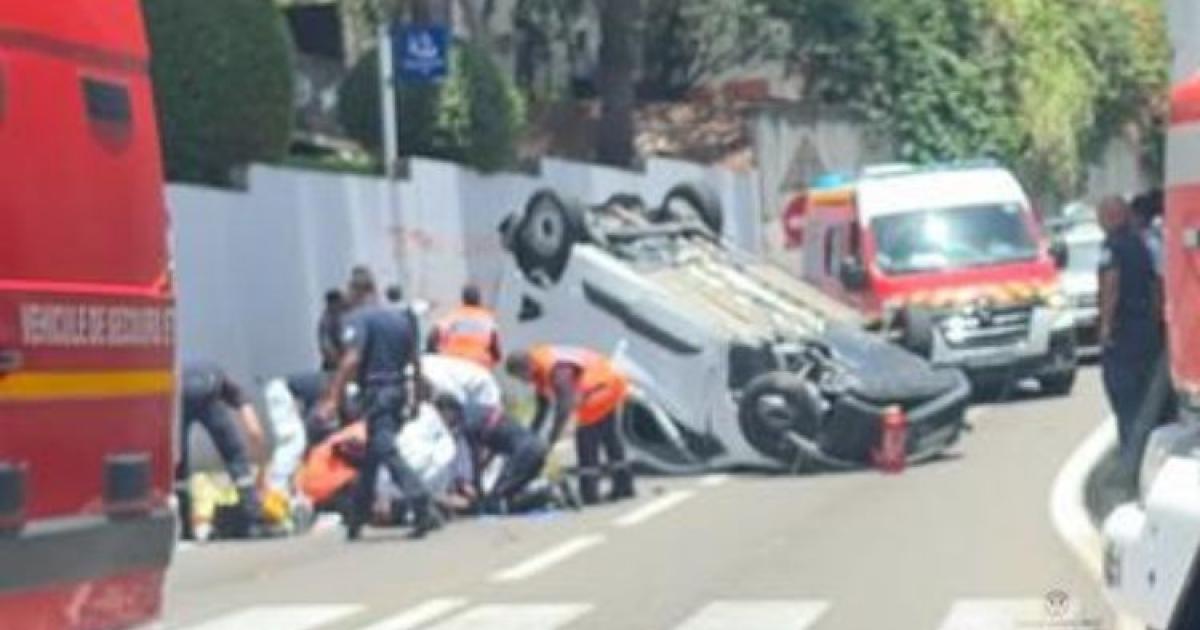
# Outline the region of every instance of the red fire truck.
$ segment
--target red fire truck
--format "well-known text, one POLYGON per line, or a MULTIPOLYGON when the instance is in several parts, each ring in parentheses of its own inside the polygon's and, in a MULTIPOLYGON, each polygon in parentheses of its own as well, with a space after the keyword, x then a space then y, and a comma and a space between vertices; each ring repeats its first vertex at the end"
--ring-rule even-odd
POLYGON ((138 0, 19 0, 0 3, 0 627, 25 629, 127 627, 156 617, 161 609, 163 576, 173 548, 174 518, 170 509, 174 380, 173 303, 169 281, 162 177, 144 31, 138 0))

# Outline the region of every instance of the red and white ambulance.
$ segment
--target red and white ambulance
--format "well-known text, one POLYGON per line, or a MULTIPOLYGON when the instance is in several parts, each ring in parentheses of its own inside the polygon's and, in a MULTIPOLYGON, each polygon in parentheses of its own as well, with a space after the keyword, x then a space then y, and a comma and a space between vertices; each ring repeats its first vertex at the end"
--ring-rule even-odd
POLYGON ((1074 318, 1059 291, 1057 260, 1021 184, 1008 170, 989 162, 919 166, 900 164, 869 168, 851 182, 809 191, 802 219, 802 277, 826 293, 855 308, 902 345, 940 365, 963 368, 978 387, 992 390, 1028 377, 1036 378, 1047 391, 1062 395, 1072 390, 1076 368, 1074 318))
POLYGON ((144 30, 138 0, 19 0, 0 3, 0 628, 123 628, 155 618, 161 610, 163 577, 173 549, 174 517, 170 509, 174 383, 173 301, 169 281, 162 176, 144 30))

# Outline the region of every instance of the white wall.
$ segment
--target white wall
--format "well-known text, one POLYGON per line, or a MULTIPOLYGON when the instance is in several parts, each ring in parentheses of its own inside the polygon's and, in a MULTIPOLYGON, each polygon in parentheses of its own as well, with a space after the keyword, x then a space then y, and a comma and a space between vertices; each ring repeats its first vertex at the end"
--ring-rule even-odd
POLYGON ((181 355, 185 358, 207 358, 221 362, 233 377, 250 387, 267 378, 316 367, 315 329, 325 289, 343 284, 351 265, 369 264, 384 285, 407 278, 406 294, 416 294, 442 308, 455 304, 461 285, 469 279, 481 284, 489 297, 494 294, 506 255, 500 245, 497 226, 537 188, 551 187, 594 204, 617 192, 635 192, 656 204, 673 184, 686 180, 704 180, 716 188, 725 204, 727 237, 740 247, 756 250, 763 237, 758 226, 757 176, 752 173, 737 173, 674 161, 651 160, 643 173, 554 160, 544 160, 540 176, 506 174, 486 176, 450 163, 414 159, 408 179, 395 182, 389 201, 387 184, 380 178, 258 166, 251 167, 247 191, 236 192, 186 185, 168 185, 168 203, 172 214, 181 355))

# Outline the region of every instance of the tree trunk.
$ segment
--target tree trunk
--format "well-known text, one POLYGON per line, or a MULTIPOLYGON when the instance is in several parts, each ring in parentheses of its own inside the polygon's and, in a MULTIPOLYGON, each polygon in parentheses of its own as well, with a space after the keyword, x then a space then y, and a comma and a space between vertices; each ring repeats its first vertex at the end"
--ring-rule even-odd
POLYGON ((601 163, 623 167, 632 166, 635 158, 634 137, 634 111, 636 104, 635 82, 639 56, 642 9, 641 0, 597 0, 600 17, 601 38, 598 67, 598 88, 601 104, 601 117, 597 126, 595 139, 596 157, 601 163))

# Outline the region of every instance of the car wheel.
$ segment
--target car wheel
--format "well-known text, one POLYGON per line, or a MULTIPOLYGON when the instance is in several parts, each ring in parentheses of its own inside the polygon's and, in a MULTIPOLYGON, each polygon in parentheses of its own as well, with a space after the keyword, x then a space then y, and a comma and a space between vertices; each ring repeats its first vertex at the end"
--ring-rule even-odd
POLYGON ((722 205, 715 191, 710 187, 701 183, 683 183, 677 185, 667 192, 660 207, 651 212, 651 219, 657 222, 697 220, 718 237, 723 234, 724 215, 722 205))
POLYGON ((566 267, 573 245, 583 239, 585 232, 583 208, 577 201, 563 199, 551 190, 542 190, 535 193, 527 203, 523 213, 514 225, 510 226, 511 235, 511 248, 521 271, 532 281, 541 283, 545 280, 556 283, 566 267))
POLYGON ((1039 385, 1044 393, 1055 396, 1063 396, 1068 395, 1072 392, 1076 378, 1076 370, 1072 369, 1066 371, 1057 373, 1039 378, 1039 385))
POLYGON ((789 465, 794 464, 801 455, 800 450, 788 435, 794 432, 807 439, 816 442, 819 436, 823 406, 820 394, 815 385, 792 373, 776 371, 760 375, 751 381, 743 392, 739 408, 739 424, 748 443, 763 455, 789 465))

